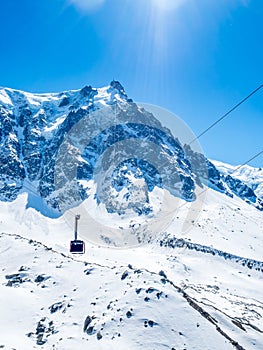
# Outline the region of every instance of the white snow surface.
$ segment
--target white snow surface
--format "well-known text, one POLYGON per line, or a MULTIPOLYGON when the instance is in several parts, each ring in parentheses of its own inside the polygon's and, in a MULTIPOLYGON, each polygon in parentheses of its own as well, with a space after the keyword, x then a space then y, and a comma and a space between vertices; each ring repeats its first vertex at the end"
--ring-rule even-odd
POLYGON ((240 165, 235 166, 225 163, 219 161, 211 160, 211 161, 222 174, 226 175, 230 175, 234 178, 236 178, 240 180, 246 184, 253 189, 256 195, 262 198, 263 198, 263 168, 255 168, 251 166, 247 165, 240 166, 240 165))
MULTIPOLYGON (((263 243, 263 222, 262 213, 238 198, 231 198, 209 189, 198 219, 194 221, 187 233, 180 233, 189 211, 187 205, 177 211, 175 217, 166 232, 162 232, 156 241, 131 249, 112 249, 95 246, 86 241, 86 255, 70 255, 68 251, 69 242, 73 235, 74 213, 78 213, 78 208, 72 209, 72 226, 65 218, 53 219, 46 218, 32 208, 26 209, 27 193, 22 194, 12 203, 0 203, 1 218, 0 249, 0 287, 1 303, 0 326, 0 346, 5 350, 51 349, 68 350, 78 349, 107 350, 139 349, 150 350, 169 349, 184 350, 263 349, 263 328, 262 271, 239 264, 237 256, 262 261, 263 243), (201 246, 205 246, 229 253, 229 258, 192 249, 161 247, 159 243, 167 234, 201 246), (84 331, 85 320, 91 322, 84 331)), ((87 233, 80 230, 80 237, 86 237, 87 233)))
POLYGON ((10 98, 6 92, 5 90, 0 88, 0 103, 10 105, 12 105, 12 102, 10 98))

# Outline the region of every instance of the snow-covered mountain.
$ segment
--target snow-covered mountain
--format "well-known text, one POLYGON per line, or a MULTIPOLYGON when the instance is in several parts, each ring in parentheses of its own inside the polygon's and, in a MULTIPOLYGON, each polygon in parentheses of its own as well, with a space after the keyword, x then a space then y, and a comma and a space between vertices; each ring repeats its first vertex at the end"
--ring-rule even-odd
MULTIPOLYGON (((74 207, 89 196, 88 185, 83 187, 83 181, 93 180, 95 165, 102 153, 114 144, 131 138, 154 143, 160 147, 160 154, 163 158, 162 175, 166 174, 166 179, 161 179, 157 171, 148 163, 135 157, 121 164, 115 171, 112 177, 111 189, 115 190, 119 193, 124 190, 126 197, 130 195, 129 185, 139 178, 144 178, 149 191, 166 183, 166 188, 173 194, 190 201, 194 201, 196 186, 200 186, 208 179, 210 185, 216 190, 231 196, 236 195, 262 210, 263 206, 261 190, 254 191, 256 185, 238 176, 233 176, 229 173, 221 172, 207 159, 202 155, 195 152, 188 146, 182 145, 178 139, 174 139, 167 128, 164 133, 161 124, 153 115, 137 105, 127 96, 121 84, 114 80, 110 85, 103 88, 94 88, 87 86, 80 90, 49 94, 33 94, 10 89, 0 89, 0 123, 1 127, 0 140, 1 171, 0 176, 0 200, 13 201, 22 190, 31 191, 34 197, 29 200, 28 206, 37 207, 46 215, 55 215, 55 210, 62 212, 70 207, 74 207), (73 147, 69 142, 65 142, 65 138, 78 123, 85 118, 90 118, 89 127, 96 129, 98 121, 95 111, 101 111, 111 115, 113 125, 114 118, 120 119, 122 115, 131 118, 132 122, 121 125, 112 126, 100 132, 84 147, 78 144, 73 147), (78 188, 74 193, 72 181, 65 172, 63 168, 56 169, 60 163, 67 163, 69 168, 72 161, 77 164, 77 172, 78 188), (34 196, 39 196, 42 201, 41 205, 36 201, 34 196), (62 145, 65 149, 62 153, 62 161, 60 161, 62 145), (149 128, 149 119, 153 125, 149 128), (66 197, 70 197, 70 202, 66 201, 66 197), (133 182, 129 174, 133 176, 133 182)), ((123 208, 103 198, 108 211, 121 213, 123 208)), ((141 204, 132 206, 138 212, 150 212, 150 205, 146 206, 141 204)), ((104 168, 109 167, 114 155, 110 154, 108 161, 104 168)), ((146 145, 143 150, 144 154, 150 156, 150 151, 146 145)), ((97 200, 101 200, 98 195, 97 200)), ((145 197, 141 202, 145 202, 145 197)))
POLYGON ((263 169, 261 168, 255 168, 248 165, 239 166, 235 166, 221 162, 217 161, 212 161, 213 163, 220 172, 222 174, 226 176, 231 175, 233 179, 234 178, 239 180, 243 183, 250 187, 259 198, 263 198, 263 169))
MULTIPOLYGON (((53 94, 34 94, 8 89, 0 89, 1 156, 0 223, 0 290, 1 302, 0 325, 0 348, 7 350, 49 349, 64 350, 81 349, 180 350, 263 349, 262 253, 263 249, 262 184, 262 170, 244 167, 235 172, 233 167, 206 158, 172 136, 170 131, 164 128, 155 116, 129 99, 120 83, 113 81, 109 86, 96 89, 89 86, 79 90, 53 94), (112 249, 91 243, 96 239, 86 240, 86 255, 70 255, 68 251, 69 242, 72 237, 75 214, 79 213, 83 202, 88 203, 88 210, 93 213, 79 229, 81 239, 90 238, 97 228, 92 219, 99 213, 98 222, 103 220, 102 202, 117 228, 120 238, 124 237, 124 213, 133 214, 158 234, 151 236, 138 236, 143 244, 131 249, 112 249), (118 150, 113 148, 114 144, 122 145, 125 140, 124 156, 128 159, 110 171, 118 150), (172 207, 174 216, 164 207, 163 226, 155 210, 160 203, 159 197, 172 207), (152 155, 151 143, 157 145, 160 156, 156 162, 152 155), (138 150, 157 167, 140 158, 134 145, 138 145, 138 150), (103 179, 98 176, 97 163, 104 173, 103 179), (129 146, 137 157, 129 157, 129 146), (87 125, 97 132, 91 135, 87 125), (104 122, 107 127, 100 129, 100 122, 104 122), (115 121, 125 121, 123 127, 115 121), (131 145, 130 140, 141 141, 131 145), (100 186, 104 191, 96 191, 100 186)), ((109 236, 112 222, 103 226, 104 243, 109 236)))

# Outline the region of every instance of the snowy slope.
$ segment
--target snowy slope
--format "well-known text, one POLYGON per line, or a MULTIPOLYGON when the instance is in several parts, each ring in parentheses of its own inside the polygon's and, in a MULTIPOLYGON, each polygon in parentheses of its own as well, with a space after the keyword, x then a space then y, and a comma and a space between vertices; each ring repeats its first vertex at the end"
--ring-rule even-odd
POLYGON ((262 349, 263 337, 263 312, 262 291, 263 265, 244 265, 238 261, 237 256, 260 262, 262 258, 262 235, 263 221, 261 213, 238 198, 231 199, 210 189, 202 213, 187 235, 181 235, 179 227, 184 221, 184 211, 180 212, 166 232, 150 244, 127 250, 100 248, 88 243, 86 256, 68 256, 68 245, 73 229, 62 219, 47 219, 31 208, 25 210, 26 198, 25 193, 12 203, 0 203, 2 216, 1 253, 1 300, 4 300, 0 321, 1 336, 0 343, 7 349, 29 349, 33 348, 60 349, 90 348, 95 349, 184 349, 262 349), (167 240, 167 236, 180 238, 195 245, 206 246, 228 253, 227 257, 198 249, 159 244, 167 240), (91 323, 83 329, 86 320, 91 323))
MULTIPOLYGON (((1 243, 10 246, 18 251, 13 263, 4 270, 5 277, 1 277, 1 295, 5 302, 2 310, 1 341, 7 348, 16 347, 23 350, 33 348, 36 343, 47 349, 70 349, 81 348, 104 349, 108 347, 118 349, 137 349, 141 348, 152 349, 193 347, 200 350, 205 348, 216 349, 220 347, 226 349, 232 348, 226 340, 218 334, 213 324, 211 324, 190 306, 187 301, 177 289, 169 283, 162 282, 162 277, 144 270, 137 271, 133 268, 129 268, 124 266, 110 267, 106 264, 101 266, 90 263, 77 262, 46 249, 40 245, 22 240, 15 242, 15 238, 2 235, 1 243), (18 275, 22 277, 18 283, 18 275), (19 303, 15 303, 15 299, 19 299, 19 303), (89 324, 84 326, 86 319, 89 324), (128 276, 123 273, 127 272, 128 276)), ((5 261, 8 256, 8 252, 1 254, 1 262, 5 261)))

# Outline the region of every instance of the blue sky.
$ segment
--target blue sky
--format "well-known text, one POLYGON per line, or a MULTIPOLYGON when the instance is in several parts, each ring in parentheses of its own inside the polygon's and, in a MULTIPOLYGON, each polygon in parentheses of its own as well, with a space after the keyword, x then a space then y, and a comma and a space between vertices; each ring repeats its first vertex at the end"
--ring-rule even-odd
MULTIPOLYGON (((168 109, 179 116, 188 124, 195 134, 198 134, 254 89, 263 83, 263 23, 263 0, 51 0, 11 0, 0 2, 1 43, 0 58, 0 85, 35 92, 59 91, 79 88, 90 84, 96 87, 107 85, 114 78, 123 84, 129 96, 137 101, 155 104, 168 109)), ((199 140, 208 157, 238 165, 263 149, 263 88, 229 117, 199 140)), ((259 156, 251 165, 263 167, 263 156, 259 156)))

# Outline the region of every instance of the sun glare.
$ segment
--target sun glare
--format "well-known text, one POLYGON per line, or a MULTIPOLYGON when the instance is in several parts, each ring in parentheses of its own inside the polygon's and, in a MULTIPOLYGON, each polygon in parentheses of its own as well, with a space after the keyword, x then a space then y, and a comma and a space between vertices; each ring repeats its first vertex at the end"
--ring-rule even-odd
POLYGON ((174 10, 178 8, 185 0, 150 0, 152 1, 152 5, 158 10, 165 12, 169 12, 174 10))

